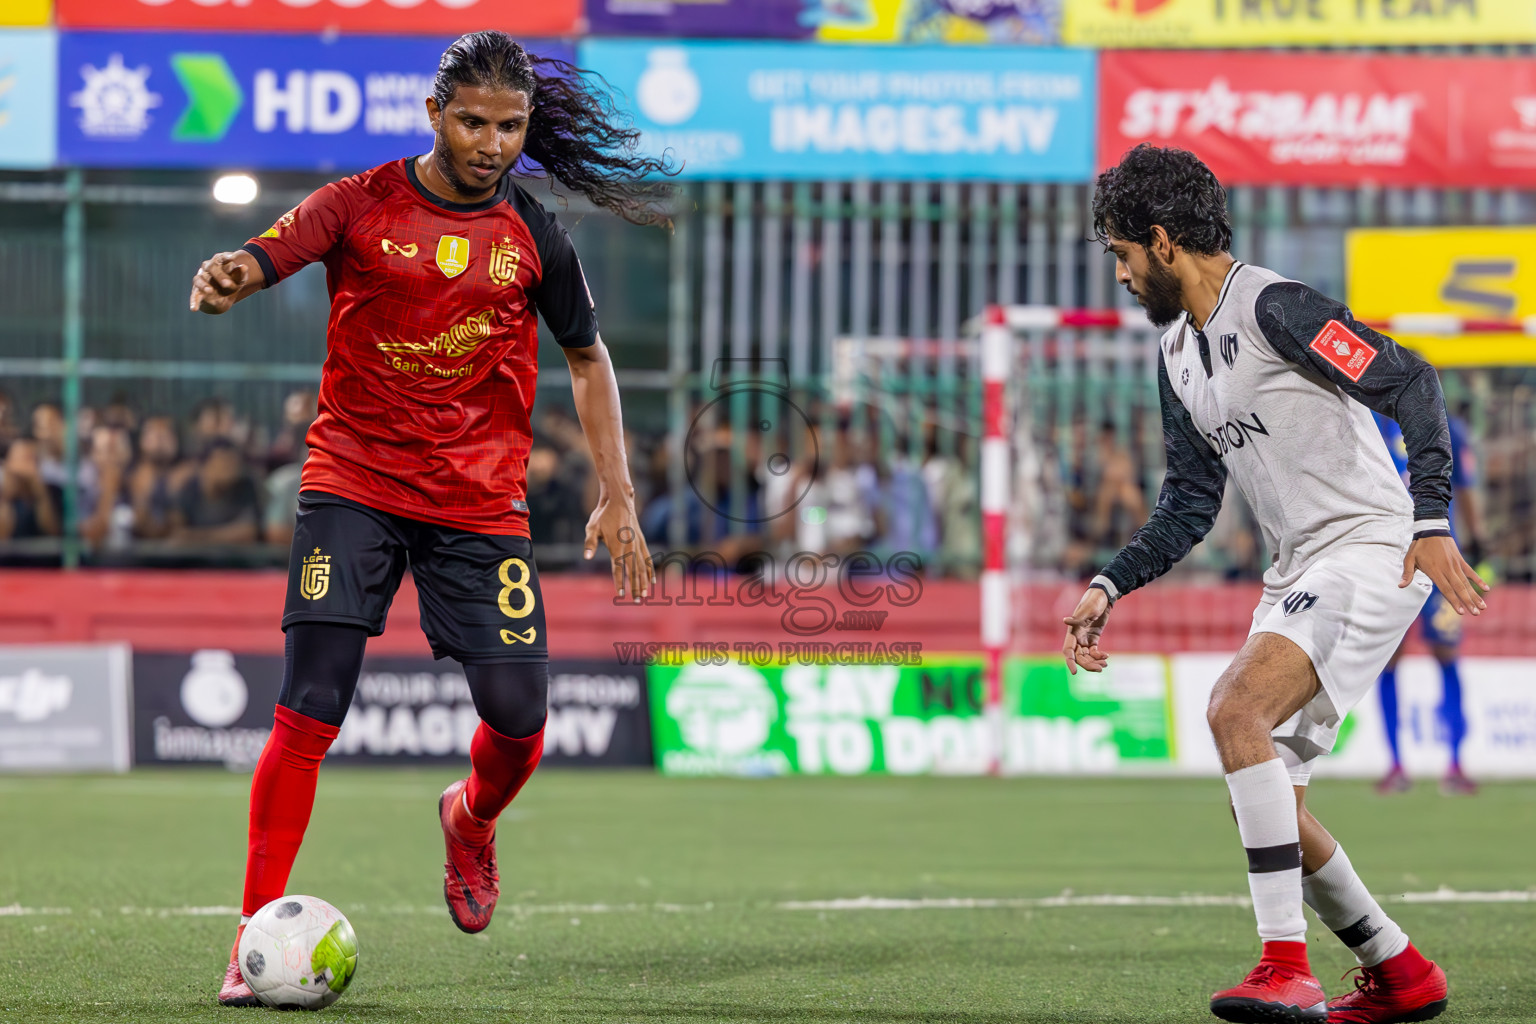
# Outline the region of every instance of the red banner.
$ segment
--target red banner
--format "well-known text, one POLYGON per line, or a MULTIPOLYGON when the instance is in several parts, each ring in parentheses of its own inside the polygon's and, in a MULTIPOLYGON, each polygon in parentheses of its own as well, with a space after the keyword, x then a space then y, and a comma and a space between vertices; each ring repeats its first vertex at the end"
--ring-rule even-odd
POLYGON ((72 28, 170 28, 179 29, 384 32, 406 34, 452 35, 491 27, 519 35, 552 36, 573 34, 581 11, 581 0, 391 0, 55 0, 56 17, 58 25, 72 28))
POLYGON ((1356 185, 1368 182, 1391 186, 1530 187, 1536 180, 1536 59, 1169 52, 1105 52, 1101 58, 1099 160, 1102 167, 1114 164, 1127 149, 1143 141, 1192 149, 1227 184, 1280 185, 1356 185))

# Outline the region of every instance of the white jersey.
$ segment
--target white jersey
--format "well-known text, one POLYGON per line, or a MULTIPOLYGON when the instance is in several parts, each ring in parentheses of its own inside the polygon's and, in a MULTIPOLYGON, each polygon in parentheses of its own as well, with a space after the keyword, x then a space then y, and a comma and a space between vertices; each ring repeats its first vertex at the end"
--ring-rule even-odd
POLYGON ((1342 543, 1380 545, 1403 553, 1413 536, 1446 531, 1451 454, 1443 400, 1434 370, 1418 356, 1355 321, 1347 308, 1311 289, 1265 269, 1234 262, 1212 313, 1200 331, 1187 316, 1165 333, 1160 342, 1160 385, 1169 472, 1155 512, 1099 579, 1114 598, 1162 574, 1208 531, 1219 507, 1225 478, 1229 473, 1253 511, 1275 560, 1264 577, 1271 588, 1289 586, 1327 551, 1342 543), (1408 450, 1413 500, 1406 492, 1370 413, 1372 408, 1399 421, 1408 450))

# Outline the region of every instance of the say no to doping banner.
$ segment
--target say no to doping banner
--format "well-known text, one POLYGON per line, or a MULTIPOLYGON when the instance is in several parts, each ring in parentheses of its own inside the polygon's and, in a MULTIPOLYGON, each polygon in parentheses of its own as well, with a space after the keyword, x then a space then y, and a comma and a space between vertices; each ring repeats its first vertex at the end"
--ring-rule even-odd
MULTIPOLYGON (((342 36, 338 37, 195 33, 65 32, 59 41, 59 160, 86 166, 221 166, 353 171, 428 149, 430 132, 424 105, 441 55, 453 37, 342 36)), ((528 41, 530 51, 569 59, 571 48, 558 42, 528 41)))
POLYGON ((1171 768, 1173 756, 1166 663, 1161 657, 1122 656, 1106 673, 1069 675, 1060 658, 1015 658, 1005 664, 1002 727, 983 714, 982 659, 978 656, 930 657, 921 666, 693 664, 649 668, 653 735, 658 768, 671 775, 890 774, 983 774, 996 757, 1005 773, 1111 772, 1123 768, 1171 768))
POLYGON ((143 28, 310 31, 327 30, 362 32, 428 33, 453 35, 484 28, 497 28, 520 35, 560 35, 574 32, 582 0, 345 0, 56 0, 58 21, 61 26, 87 28, 143 28))
POLYGON ((1044 49, 887 48, 733 43, 664 43, 587 39, 579 47, 580 64, 601 73, 617 90, 616 102, 633 111, 648 152, 671 152, 685 177, 892 178, 1004 178, 1043 181, 1080 180, 1090 172, 1094 107, 1094 55, 1086 52, 1044 49))
POLYGON ((1161 47, 1258 47, 1284 45, 1341 46, 1386 45, 1429 45, 1532 42, 1534 14, 1529 0, 1064 0, 1062 35, 1069 45, 1132 48, 1161 47))
POLYGON ((1536 61, 1500 58, 1436 58, 1413 56, 1111 52, 1101 56, 1099 162, 1107 167, 1138 142, 1180 146, 1196 152, 1226 184, 1356 185, 1367 181, 1386 185, 1460 187, 1528 187, 1536 170, 1536 61))

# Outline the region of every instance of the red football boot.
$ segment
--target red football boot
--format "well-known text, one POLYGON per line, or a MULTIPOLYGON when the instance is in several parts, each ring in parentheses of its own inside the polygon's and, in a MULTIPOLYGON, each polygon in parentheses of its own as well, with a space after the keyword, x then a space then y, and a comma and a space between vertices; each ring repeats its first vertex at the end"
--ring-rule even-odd
POLYGON ((444 834, 447 857, 445 866, 444 895, 452 920, 459 929, 467 933, 476 933, 485 929, 490 922, 499 894, 499 876, 496 862, 494 825, 481 822, 471 816, 464 804, 463 794, 468 779, 452 783, 439 798, 439 815, 444 834))
POLYGON ((1328 1019, 1331 1024, 1390 1024, 1431 1020, 1443 1012, 1447 1004, 1448 987, 1444 972, 1436 963, 1426 960, 1411 943, 1403 952, 1373 967, 1358 968, 1354 991, 1328 1002, 1328 1019))
POLYGON ((1223 1020, 1248 1024, 1266 1024, 1270 1022, 1307 1022, 1311 1024, 1324 1024, 1329 1018, 1325 993, 1307 966, 1305 942, 1265 942, 1262 960, 1238 986, 1212 994, 1210 1012, 1223 1020))
POLYGON ((245 925, 240 925, 237 930, 237 935, 218 997, 219 1004, 224 1006, 239 1007, 252 1007, 261 1005, 260 1001, 243 977, 238 957, 239 944, 245 925))

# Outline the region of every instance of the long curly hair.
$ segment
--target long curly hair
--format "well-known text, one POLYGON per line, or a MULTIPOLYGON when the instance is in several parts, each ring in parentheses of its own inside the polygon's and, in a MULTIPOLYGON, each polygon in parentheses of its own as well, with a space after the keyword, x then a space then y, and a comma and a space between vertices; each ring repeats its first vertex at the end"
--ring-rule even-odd
POLYGON ((638 153, 641 132, 633 127, 631 117, 614 106, 603 78, 560 59, 532 55, 503 31, 487 30, 464 34, 444 51, 433 85, 433 95, 440 109, 447 108, 459 86, 502 88, 526 93, 533 108, 519 169, 529 172, 528 161, 535 161, 549 177, 598 205, 636 224, 669 224, 664 205, 674 192, 665 178, 678 173, 668 160, 638 153))
POLYGON ((1097 179, 1092 206, 1095 237, 1106 245, 1109 235, 1144 246, 1151 245, 1153 225, 1162 225, 1172 241, 1189 253, 1214 256, 1231 249, 1232 231, 1225 191, 1211 170, 1195 154, 1179 148, 1162 148, 1143 142, 1126 153, 1117 165, 1102 172, 1097 179))

